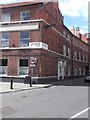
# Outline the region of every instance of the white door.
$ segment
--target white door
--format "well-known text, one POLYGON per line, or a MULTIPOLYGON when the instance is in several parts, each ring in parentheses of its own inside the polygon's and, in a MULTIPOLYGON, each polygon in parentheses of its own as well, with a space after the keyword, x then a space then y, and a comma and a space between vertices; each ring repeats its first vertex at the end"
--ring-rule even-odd
POLYGON ((58 79, 59 81, 61 76, 61 79, 64 79, 65 75, 65 70, 66 62, 60 61, 58 61, 58 79))
POLYGON ((62 61, 58 61, 58 80, 60 80, 60 78, 62 75, 62 61))

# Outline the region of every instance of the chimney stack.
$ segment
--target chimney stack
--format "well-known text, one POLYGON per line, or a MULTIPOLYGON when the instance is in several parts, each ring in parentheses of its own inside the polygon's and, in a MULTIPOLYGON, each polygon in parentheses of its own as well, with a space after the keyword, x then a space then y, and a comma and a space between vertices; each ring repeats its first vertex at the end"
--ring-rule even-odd
POLYGON ((80 28, 78 27, 76 27, 76 35, 79 39, 80 37, 80 28))
POLYGON ((75 30, 74 25, 73 27, 70 31, 75 35, 75 30))

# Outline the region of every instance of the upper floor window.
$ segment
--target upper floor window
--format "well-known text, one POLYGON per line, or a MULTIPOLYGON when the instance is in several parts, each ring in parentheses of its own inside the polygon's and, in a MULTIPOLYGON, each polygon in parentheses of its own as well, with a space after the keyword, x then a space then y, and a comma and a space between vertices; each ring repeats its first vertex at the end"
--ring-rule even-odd
POLYGON ((77 59, 79 59, 79 52, 77 52, 77 59))
POLYGON ((2 16, 2 20, 3 22, 7 22, 10 21, 11 18, 10 13, 3 13, 2 16))
POLYGON ((74 58, 77 59, 77 52, 75 50, 74 54, 74 58))
POLYGON ((81 54, 81 60, 83 60, 83 54, 81 54))
POLYGON ((29 46, 29 31, 24 31, 20 32, 20 47, 25 47, 29 46))
POLYGON ((63 31, 63 34, 66 38, 66 33, 67 32, 63 31))
POLYGON ((66 45, 63 45, 63 55, 66 56, 66 45))
POLYGON ((86 56, 86 60, 88 63, 88 56, 86 56))
POLYGON ((30 16, 31 12, 29 11, 24 11, 26 12, 21 12, 20 14, 21 20, 30 20, 30 16))
POLYGON ((70 57, 70 48, 68 48, 68 57, 70 57))
POLYGON ((2 32, 1 37, 1 47, 9 47, 9 32, 2 32))
POLYGON ((79 60, 81 60, 81 53, 79 51, 79 60))
POLYGON ((68 35, 68 40, 70 40, 70 35, 68 35))
POLYGON ((85 61, 85 55, 83 53, 83 61, 85 61))

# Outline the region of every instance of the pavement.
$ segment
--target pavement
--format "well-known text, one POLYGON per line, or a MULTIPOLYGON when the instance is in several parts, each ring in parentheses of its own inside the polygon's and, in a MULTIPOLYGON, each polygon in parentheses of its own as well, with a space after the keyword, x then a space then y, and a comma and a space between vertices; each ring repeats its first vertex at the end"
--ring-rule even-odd
POLYGON ((13 83, 13 89, 10 89, 10 82, 0 82, 0 94, 4 93, 15 92, 23 91, 28 90, 36 89, 48 87, 52 85, 53 84, 32 84, 32 87, 30 87, 30 84, 18 83, 14 82, 16 83, 13 83))
POLYGON ((90 84, 84 82, 84 78, 77 78, 76 79, 62 80, 51 83, 53 82, 50 83, 44 84, 32 84, 32 87, 30 87, 30 84, 27 84, 15 82, 13 84, 13 89, 10 89, 10 84, 12 83, 8 82, 4 82, 0 81, 0 94, 4 93, 15 92, 23 91, 28 90, 37 89, 50 87, 54 85, 58 85, 71 86, 90 86, 90 84))

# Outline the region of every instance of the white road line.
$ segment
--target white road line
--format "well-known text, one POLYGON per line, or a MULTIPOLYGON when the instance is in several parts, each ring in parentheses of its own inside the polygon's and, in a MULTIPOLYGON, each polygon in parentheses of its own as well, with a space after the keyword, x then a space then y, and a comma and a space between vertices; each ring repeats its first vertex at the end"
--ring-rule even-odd
POLYGON ((90 111, 90 107, 88 108, 87 108, 76 114, 69 118, 71 118, 71 119, 75 118, 88 111, 89 109, 90 111))

